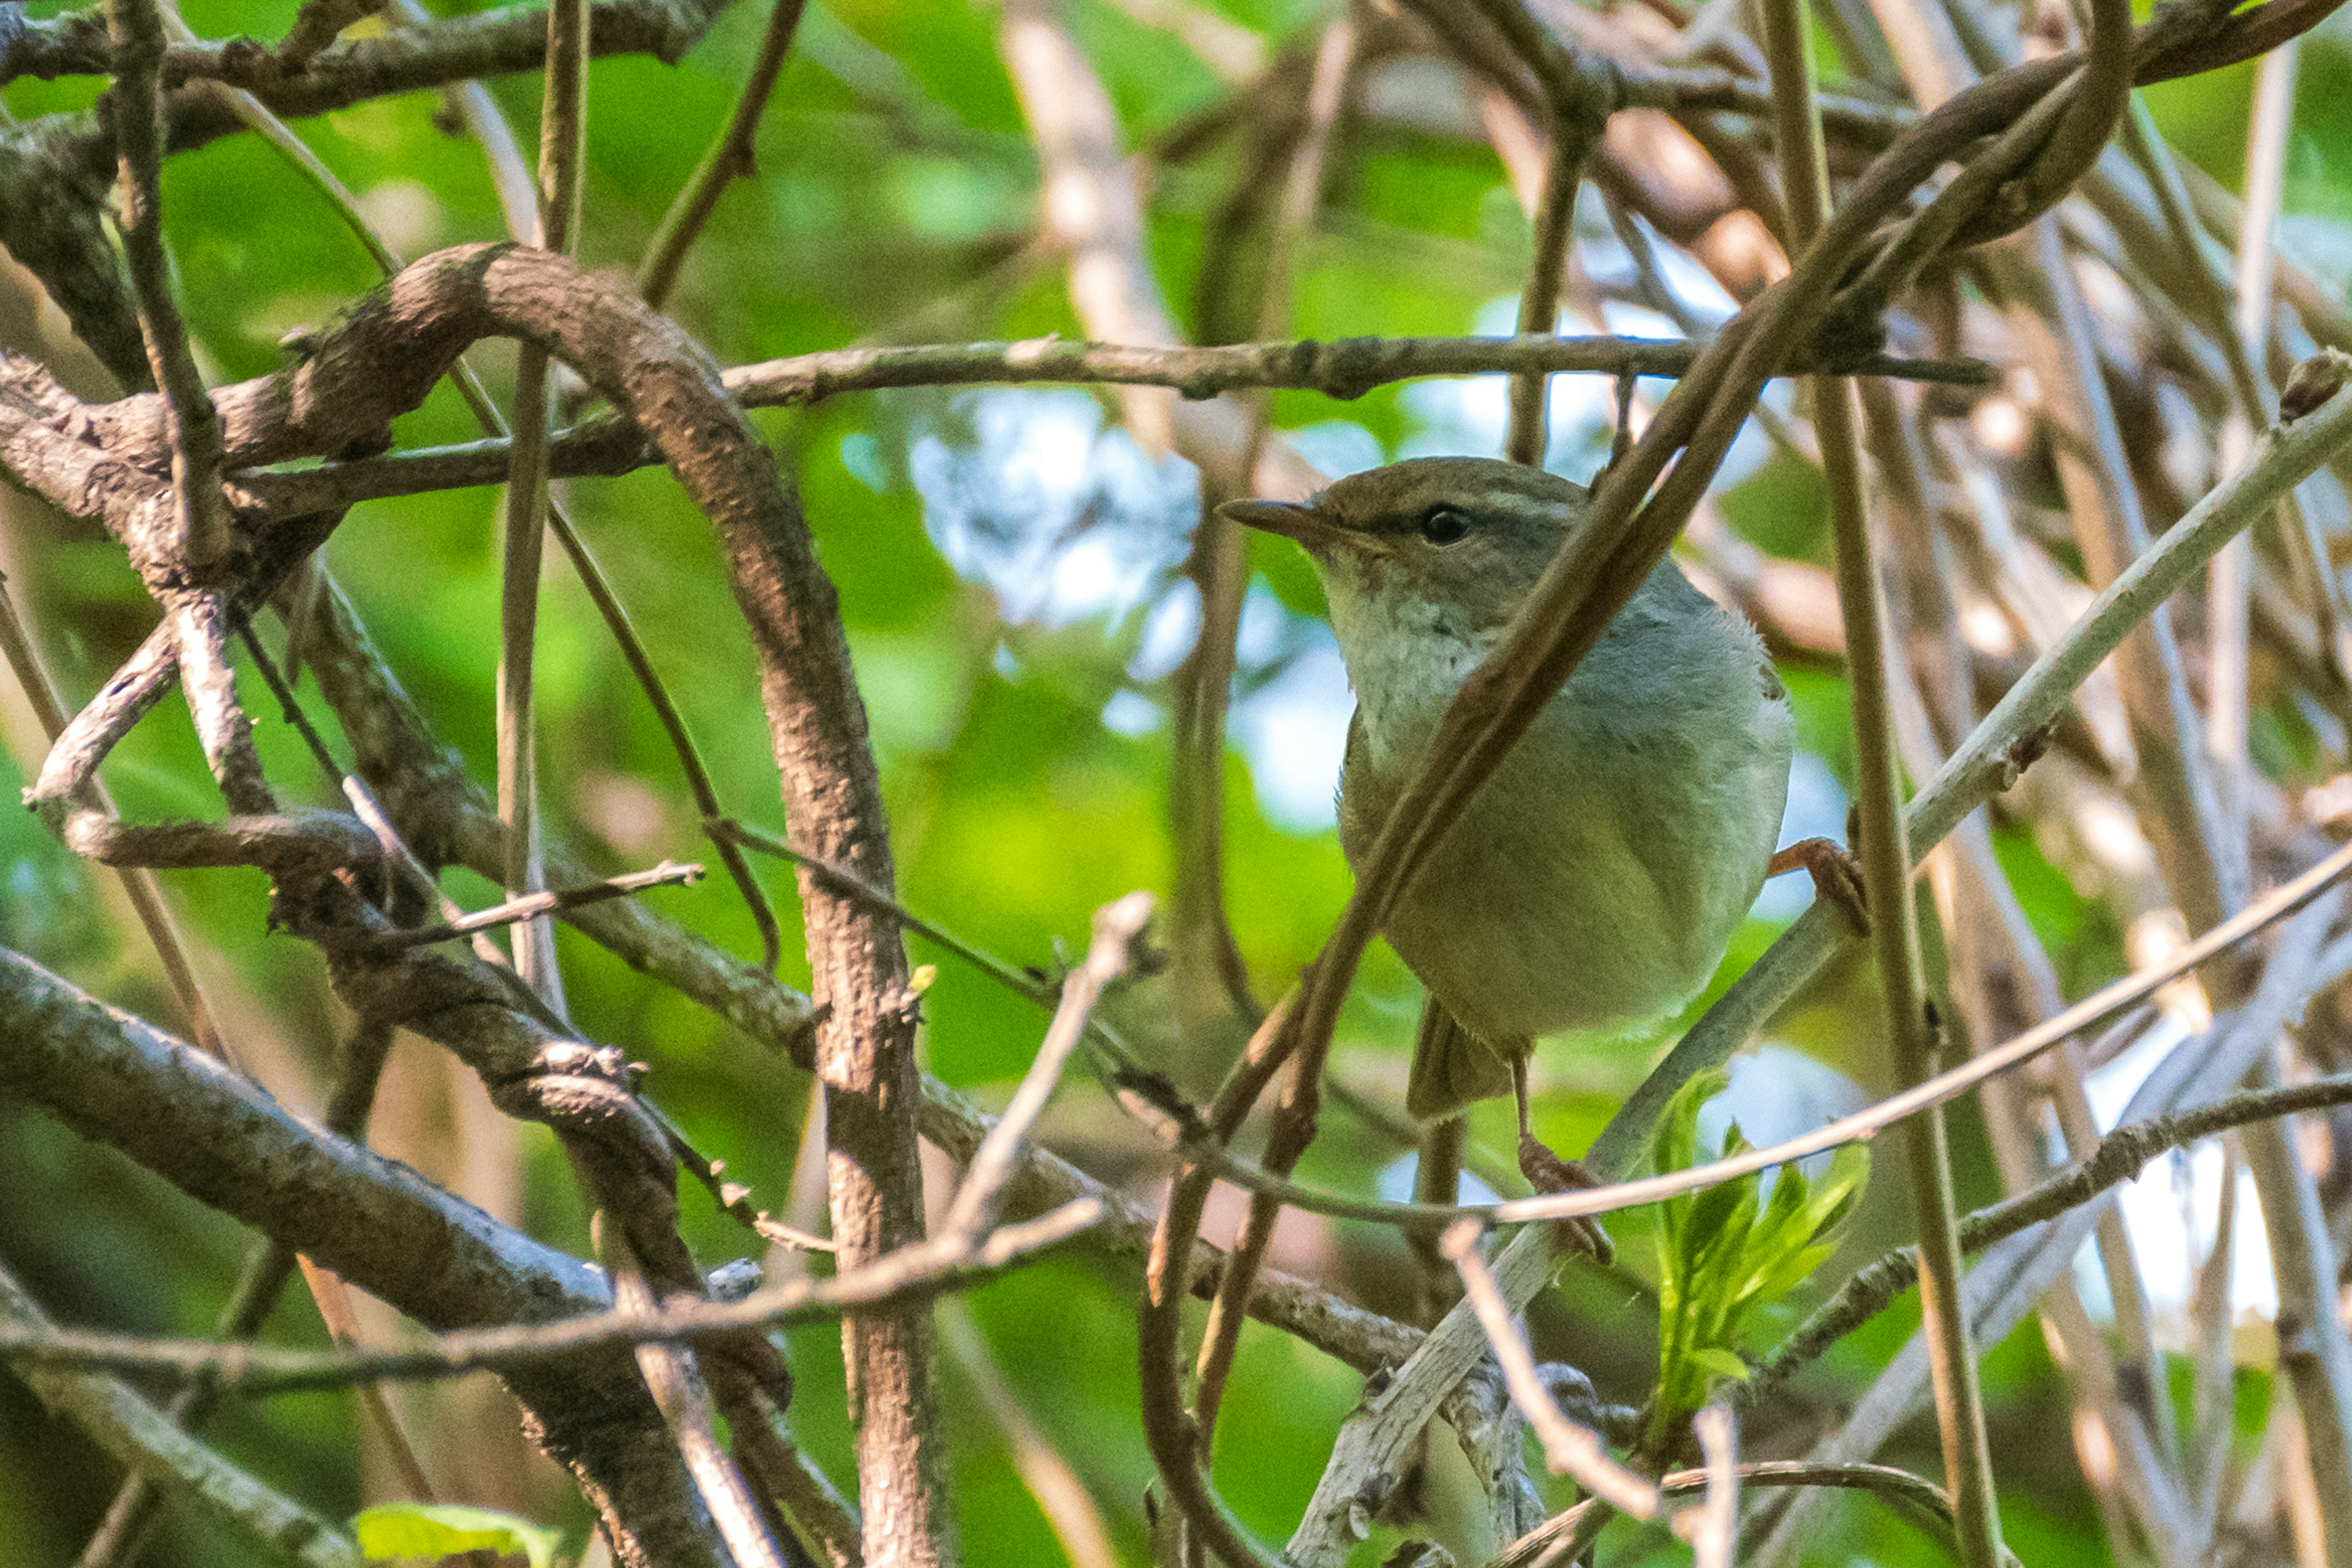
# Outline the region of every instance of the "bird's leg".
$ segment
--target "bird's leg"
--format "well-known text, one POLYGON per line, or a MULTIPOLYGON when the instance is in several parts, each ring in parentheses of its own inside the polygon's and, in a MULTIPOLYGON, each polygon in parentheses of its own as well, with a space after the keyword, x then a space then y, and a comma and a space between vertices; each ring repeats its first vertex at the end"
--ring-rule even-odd
POLYGON ((1802 868, 1811 878, 1817 896, 1836 904, 1845 914, 1858 934, 1866 936, 1870 929, 1860 862, 1850 853, 1830 838, 1817 837, 1798 842, 1776 852, 1768 863, 1767 878, 1802 868))
MULTIPOLYGON (((1579 1162, 1563 1158, 1534 1137, 1530 1129, 1526 1054, 1514 1055, 1511 1066, 1519 1131, 1517 1160, 1523 1175, 1539 1194, 1556 1194, 1601 1185, 1579 1162)), ((1613 1246, 1596 1219, 1580 1216, 1558 1222, 1554 1230, 1559 1246, 1584 1251, 1604 1266, 1613 1260, 1613 1246)))

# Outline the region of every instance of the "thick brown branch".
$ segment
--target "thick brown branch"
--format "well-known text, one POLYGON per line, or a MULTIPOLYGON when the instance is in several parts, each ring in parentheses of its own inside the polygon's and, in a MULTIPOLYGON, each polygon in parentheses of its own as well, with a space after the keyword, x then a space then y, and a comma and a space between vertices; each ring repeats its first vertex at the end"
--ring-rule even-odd
MULTIPOLYGON (((511 1230, 394 1163, 298 1121, 250 1082, 201 1053, 95 1001, 25 958, 0 952, 0 1087, 39 1106, 91 1139, 113 1146, 190 1194, 335 1271, 436 1331, 551 1320, 604 1310, 610 1300, 602 1280, 583 1265, 511 1230)), ((719 1551, 666 1431, 626 1353, 607 1351, 515 1371, 508 1381, 527 1409, 533 1434, 570 1468, 604 1518, 625 1563, 717 1565, 719 1551)))
MULTIPOLYGON (((545 65, 545 6, 512 5, 437 20, 428 28, 387 33, 313 51, 299 26, 278 49, 247 37, 174 46, 161 56, 161 79, 168 89, 205 79, 251 91, 274 111, 286 115, 312 114, 395 92, 429 89, 467 79, 538 70, 545 65)), ((696 43, 725 5, 725 0, 604 0, 593 9, 593 55, 645 53, 672 64, 696 43)), ((114 74, 118 61, 102 27, 86 13, 26 24, 12 42, 0 79, 114 74)))

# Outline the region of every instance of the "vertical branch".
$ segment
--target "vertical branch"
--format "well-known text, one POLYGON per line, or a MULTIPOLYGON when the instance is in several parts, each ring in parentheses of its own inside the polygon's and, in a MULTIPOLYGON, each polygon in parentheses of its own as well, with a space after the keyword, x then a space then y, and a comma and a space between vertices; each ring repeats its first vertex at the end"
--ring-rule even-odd
POLYGON ((755 173, 754 146, 759 123, 784 64, 806 5, 806 0, 774 0, 766 34, 744 89, 728 122, 665 215, 638 272, 638 291, 656 309, 664 308, 688 254, 709 219, 729 184, 755 173))
POLYGON ((1219 515, 1213 477, 1203 471, 1202 510, 1185 571, 1198 595, 1202 614, 1194 648, 1174 677, 1170 826, 1175 859, 1170 923, 1180 993, 1188 1005, 1213 1005, 1206 1000, 1221 991, 1226 1005, 1255 1024, 1258 1007, 1226 910, 1224 891, 1224 831, 1225 734, 1241 613, 1248 579, 1247 548, 1240 526, 1219 515), (1205 977, 1195 982, 1204 967, 1215 974, 1213 988, 1205 977))
MULTIPOLYGON (((1189 1550, 1210 1550, 1233 1568, 1270 1568, 1274 1561, 1259 1549, 1217 1496, 1202 1467, 1202 1446, 1199 1429, 1183 1404, 1180 1360, 1184 1300, 1191 1278, 1191 1256, 1214 1176, 1213 1168, 1203 1163, 1179 1165, 1151 1238, 1139 1316, 1138 1343, 1141 1389, 1140 1411, 1146 1441, 1174 1508, 1181 1514, 1189 1550)), ((1290 1043, 1286 1021, 1297 999, 1295 993, 1268 1013, 1219 1091, 1205 1118, 1213 1136, 1228 1142, 1286 1058, 1290 1043)), ((1228 1277, 1235 1260, 1227 1258, 1228 1277)))
MULTIPOLYGON (((2210 662, 2208 744, 2215 761, 2216 784, 2225 837, 2216 849, 2240 864, 2246 858, 2250 703, 2250 616, 2254 561, 2251 536, 2242 534, 2229 544, 2209 567, 2208 654, 2210 662)), ((2258 64, 2249 131, 2246 205, 2237 256, 2235 305, 2229 330, 2242 348, 2241 361, 2251 369, 2264 363, 2272 304, 2275 232, 2283 194, 2286 145, 2292 117, 2298 47, 2292 40, 2264 56, 2258 64)), ((2224 427, 2221 468, 2225 474, 2242 465, 2264 409, 2250 402, 2224 427)))
MULTIPOLYGON (((1554 335, 1581 173, 1620 99, 1620 82, 1607 64, 1592 70, 1517 0, 1481 0, 1481 9, 1536 74, 1544 90, 1549 123, 1543 192, 1534 217, 1535 248, 1516 327, 1520 335, 1554 335)), ((1548 375, 1531 373, 1512 379, 1506 457, 1515 462, 1541 467, 1548 440, 1548 375)))
POLYGON ((1727 1405, 1711 1404, 1697 1414, 1693 1423, 1705 1464, 1706 1489, 1702 1507, 1676 1517, 1675 1528, 1694 1548, 1694 1568, 1732 1568, 1738 1512, 1738 1477, 1736 1417, 1727 1405))
MULTIPOLYGON (((1520 335, 1552 335, 1558 330, 1559 305, 1583 160, 1591 142, 1578 139, 1555 113, 1548 144, 1543 194, 1535 216, 1535 247, 1528 277, 1521 297, 1517 330, 1520 335)), ((1509 423, 1505 455, 1510 461, 1540 467, 1544 460, 1548 440, 1548 376, 1538 371, 1511 378, 1509 423)))
MULTIPOLYGON (((749 1486, 717 1434, 717 1412, 696 1351, 689 1346, 647 1342, 635 1346, 635 1358, 698 1491, 727 1546, 736 1568, 783 1568, 783 1561, 749 1486)), ((660 1296, 628 1243, 625 1224, 609 1209, 598 1212, 595 1225, 616 1310, 646 1313, 659 1310, 660 1296)))
MULTIPOLYGON (((1835 526, 1837 585, 1844 626, 1856 741, 1857 803, 1872 945, 1884 994, 1896 1078, 1906 1087, 1933 1074, 1938 1044, 1925 989, 1895 745, 1880 585, 1871 558, 1853 389, 1843 377, 1815 379, 1814 420, 1835 526)), ((1961 1558, 1971 1568, 1997 1568, 2002 1548, 1973 1348, 1960 1298, 1961 1268, 1947 1131, 1939 1108, 1904 1129, 1903 1142, 1919 1229, 1922 1296, 1937 1414, 1961 1558)), ((1830 209, 1826 164, 1813 87, 1814 65, 1803 0, 1770 0, 1761 7, 1773 92, 1775 126, 1794 248, 1801 254, 1819 232, 1830 209)))
MULTIPOLYGON (((2334 1249, 2314 1180, 2294 1143, 2292 1118, 2258 1121, 2241 1130, 2242 1148, 2261 1204, 2278 1299, 2273 1324, 2279 1363, 2286 1373, 2304 1430, 2330 1568, 2352 1566, 2352 1348, 2339 1304, 2334 1249)), ((2274 1058, 2269 1058, 2253 1076, 2257 1087, 2274 1087, 2278 1081, 2274 1058)))
POLYGON ((106 101, 117 145, 121 239, 151 371, 163 397, 165 425, 172 448, 175 542, 200 579, 221 557, 230 543, 228 519, 220 483, 222 451, 217 416, 194 360, 171 288, 162 226, 160 175, 163 142, 160 71, 166 38, 154 0, 109 0, 104 11, 117 73, 106 101))
MULTIPOLYGON (((781 484, 771 456, 712 381, 698 423, 698 441, 677 471, 706 500, 727 548, 731 583, 761 661, 763 702, 782 780, 793 849, 845 870, 887 897, 896 884, 879 776, 832 583, 822 569, 798 502, 781 484)), ((848 1270, 922 1237, 924 1226, 917 1116, 922 1100, 915 1058, 917 1005, 898 921, 804 866, 799 875, 814 997, 822 1010, 815 1064, 824 1089, 831 1228, 839 1268, 848 1270)), ((948 1507, 940 1472, 933 1327, 927 1309, 845 1318, 841 1330, 856 1436, 865 1563, 871 1568, 928 1568, 947 1559, 948 1507)))
MULTIPOLYGON (((537 811, 533 664, 542 543, 548 509, 549 355, 528 342, 519 349, 512 453, 506 510, 496 723, 499 819, 507 833, 505 886, 510 898, 543 890, 544 872, 537 811)), ((581 206, 585 143, 586 0, 554 0, 551 5, 539 176, 538 246, 566 254, 573 244, 581 206)), ((515 969, 550 1005, 562 1010, 562 988, 555 960, 552 921, 543 917, 515 928, 515 969)))
MULTIPOLYGON (((1356 27, 1344 19, 1327 29, 1318 49, 1307 100, 1308 126, 1291 163, 1276 219, 1259 323, 1261 338, 1276 336, 1287 327, 1297 258, 1311 229, 1322 186, 1331 136, 1344 103, 1356 56, 1356 27)), ((1278 1205, 1255 1196, 1233 1247, 1234 1258, 1211 1310, 1196 1366, 1195 1413, 1203 1456, 1210 1455, 1223 1388, 1229 1375, 1257 1263, 1269 1241, 1278 1205)), ((1265 436, 1265 399, 1262 394, 1251 401, 1251 433, 1246 449, 1252 461, 1265 436)), ((1222 732, 1216 738, 1213 777, 1222 787, 1222 732)), ((1223 679, 1231 680, 1231 643, 1225 645, 1223 679)), ((1218 526, 1234 531, 1235 525, 1219 517, 1218 526)), ((1244 974, 1240 996, 1249 996, 1244 974)))
MULTIPOLYGON (((1177 863, 1171 919, 1180 963, 1197 974, 1205 961, 1232 1010, 1254 1027, 1261 1013, 1224 905, 1223 804, 1226 720, 1242 606, 1247 584, 1247 552, 1241 527, 1218 513, 1218 502, 1244 493, 1265 440, 1266 394, 1246 396, 1248 425, 1236 461, 1226 472, 1203 468, 1201 517, 1186 571, 1200 598, 1201 623, 1193 651, 1176 677, 1171 823, 1177 863)), ((1345 17, 1325 29, 1307 89, 1305 130, 1292 149, 1268 238, 1265 278, 1255 312, 1255 336, 1262 341, 1287 334, 1299 257, 1319 203, 1330 139, 1343 108, 1357 51, 1357 26, 1345 17)), ((1230 255, 1202 281, 1198 326, 1217 342, 1242 313, 1238 304, 1227 305, 1234 271, 1230 255)), ((1237 190, 1228 210, 1244 215, 1255 204, 1237 190)), ((1260 160, 1251 159, 1241 178, 1257 178, 1260 160)), ((1225 237, 1238 248, 1240 222, 1225 237)))

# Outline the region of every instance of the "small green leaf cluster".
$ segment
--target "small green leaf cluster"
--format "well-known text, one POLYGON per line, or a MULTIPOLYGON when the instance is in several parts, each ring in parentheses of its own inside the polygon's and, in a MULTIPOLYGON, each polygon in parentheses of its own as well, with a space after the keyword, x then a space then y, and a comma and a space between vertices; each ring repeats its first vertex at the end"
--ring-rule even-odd
MULTIPOLYGON (((1644 1426, 1644 1447, 1665 1454, 1689 1417, 1705 1405, 1720 1382, 1745 1380, 1750 1368, 1738 1349, 1742 1325, 1752 1308, 1781 1298, 1828 1259, 1834 1248, 1832 1236, 1864 1184, 1869 1163, 1865 1148, 1854 1143, 1837 1151, 1824 1176, 1815 1182, 1796 1165, 1777 1167, 1768 1196, 1761 1172, 1660 1205, 1655 1241, 1659 1272, 1660 1347, 1659 1379, 1644 1426)), ((1698 1163, 1697 1118, 1702 1106, 1727 1085, 1726 1074, 1714 1070, 1696 1075, 1680 1089, 1659 1121, 1653 1142, 1654 1167, 1662 1174, 1698 1163)), ((1735 1124, 1727 1131, 1722 1155, 1728 1158, 1751 1147, 1735 1124)))

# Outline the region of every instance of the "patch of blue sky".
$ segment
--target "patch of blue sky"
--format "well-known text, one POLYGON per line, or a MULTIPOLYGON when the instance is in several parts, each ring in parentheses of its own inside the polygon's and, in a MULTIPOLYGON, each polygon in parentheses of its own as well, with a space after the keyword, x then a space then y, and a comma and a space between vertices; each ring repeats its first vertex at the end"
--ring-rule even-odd
POLYGON ((915 437, 908 453, 908 474, 922 498, 927 531, 959 574, 992 588, 1006 623, 1057 628, 1101 616, 1116 625, 1159 596, 1184 555, 1198 510, 1198 475, 1181 459, 1148 454, 1123 428, 1104 429, 1102 405, 1086 392, 1003 388, 957 400, 957 412, 968 425, 969 443, 954 443, 943 433, 929 430, 915 437))

